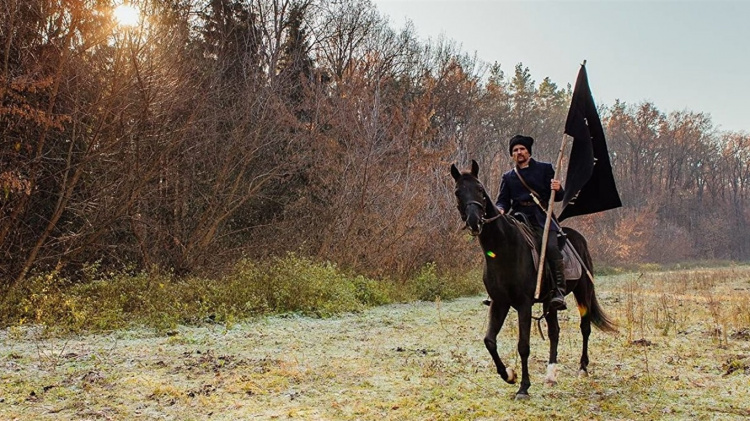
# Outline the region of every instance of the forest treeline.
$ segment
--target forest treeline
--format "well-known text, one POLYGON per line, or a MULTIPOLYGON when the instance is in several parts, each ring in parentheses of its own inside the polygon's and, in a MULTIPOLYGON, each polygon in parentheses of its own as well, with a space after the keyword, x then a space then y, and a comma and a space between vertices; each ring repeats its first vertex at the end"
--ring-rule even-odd
MULTIPOLYGON (((114 20, 110 0, 1 0, 0 19, 0 278, 3 287, 14 286, 32 273, 56 270, 73 276, 88 264, 111 270, 170 270, 177 274, 220 273, 242 258, 263 259, 291 251, 372 276, 405 277, 432 261, 444 269, 476 264, 479 248, 460 228, 449 170, 451 162, 465 168, 472 158, 480 163, 480 176, 489 190, 496 194, 501 173, 510 168, 506 141, 517 132, 535 137, 534 157, 551 162, 557 154, 572 90, 547 78, 538 83, 522 63, 507 68, 484 62, 448 39, 423 40, 410 24, 395 29, 368 0, 135 0, 144 17, 137 26, 123 27, 114 20)), ((599 104, 623 208, 565 221, 588 236, 596 264, 617 265, 640 262, 674 262, 700 258, 747 260, 750 256, 747 196, 750 191, 750 134, 717 130, 707 114, 690 111, 662 111, 653 102, 627 103, 599 104)), ((592 59, 589 72, 592 89, 596 95, 596 63, 592 59)), ((571 81, 579 69, 570 68, 571 81)))

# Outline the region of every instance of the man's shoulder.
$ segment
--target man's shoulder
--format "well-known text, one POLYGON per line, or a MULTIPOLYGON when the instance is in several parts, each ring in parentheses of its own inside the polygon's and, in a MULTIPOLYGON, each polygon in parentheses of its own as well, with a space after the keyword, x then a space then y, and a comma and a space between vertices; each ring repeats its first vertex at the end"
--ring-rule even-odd
POLYGON ((545 167, 553 168, 553 166, 550 162, 532 160, 531 159, 530 166, 535 166, 541 168, 547 168, 545 167))
POLYGON ((510 169, 502 174, 502 179, 507 179, 516 178, 515 172, 514 169, 510 169))

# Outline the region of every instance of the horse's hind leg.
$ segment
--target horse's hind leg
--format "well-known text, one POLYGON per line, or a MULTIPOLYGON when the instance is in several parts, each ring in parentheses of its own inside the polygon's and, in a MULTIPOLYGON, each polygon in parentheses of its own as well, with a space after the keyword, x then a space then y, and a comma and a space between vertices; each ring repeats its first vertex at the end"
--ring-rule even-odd
POLYGON ((586 376, 588 373, 587 368, 589 363, 588 350, 589 337, 591 332, 591 323, 590 319, 588 315, 582 315, 581 317, 580 328, 582 336, 582 353, 580 361, 579 375, 586 376))
POLYGON ((549 348, 549 357, 547 371, 545 379, 545 383, 551 385, 557 384, 557 360, 560 328, 559 326, 558 315, 556 309, 551 311, 547 312, 545 318, 548 326, 549 348))
POLYGON ((506 367, 501 360, 498 354, 496 341, 497 336, 501 329, 509 311, 509 306, 506 304, 500 304, 496 301, 492 301, 489 311, 490 319, 484 342, 486 347, 490 354, 496 366, 498 374, 508 383, 513 384, 516 380, 516 376, 512 369, 506 367))
MULTIPOLYGON (((589 339, 591 332, 591 318, 589 312, 589 300, 587 295, 590 293, 588 288, 582 287, 581 286, 582 292, 577 288, 574 292, 578 305, 579 313, 581 317, 580 325, 580 329, 582 336, 582 352, 580 360, 579 375, 584 376, 588 375, 587 367, 589 363, 588 350, 589 339)), ((586 285, 583 283, 579 283, 579 285, 586 285)))

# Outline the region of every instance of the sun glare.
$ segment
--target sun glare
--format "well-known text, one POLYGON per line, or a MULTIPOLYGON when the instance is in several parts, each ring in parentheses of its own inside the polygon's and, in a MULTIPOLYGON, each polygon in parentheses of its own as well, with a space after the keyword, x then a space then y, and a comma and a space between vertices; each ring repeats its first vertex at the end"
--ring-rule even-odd
POLYGON ((121 4, 115 8, 113 13, 115 19, 119 25, 124 26, 135 26, 139 23, 140 15, 139 11, 136 7, 126 4, 121 4))

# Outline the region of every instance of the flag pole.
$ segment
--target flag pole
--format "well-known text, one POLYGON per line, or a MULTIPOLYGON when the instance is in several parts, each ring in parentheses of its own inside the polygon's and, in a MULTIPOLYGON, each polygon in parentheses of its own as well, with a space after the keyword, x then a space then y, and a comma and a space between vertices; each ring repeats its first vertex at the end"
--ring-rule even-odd
MULTIPOLYGON (((590 271, 586 264, 578 252, 567 237, 565 237, 566 245, 569 246, 572 253, 578 262, 579 262, 589 278, 592 282, 595 280, 593 275, 590 271)), ((532 195, 532 198, 539 208, 544 213, 546 218, 547 213, 546 209, 535 195, 532 195)), ((562 232, 562 228, 556 220, 551 219, 551 223, 553 223, 560 232, 562 232)))
MULTIPOLYGON (((536 287, 534 298, 538 299, 540 295, 543 273, 544 263, 546 255, 546 247, 548 239, 555 199, 556 190, 550 189, 551 192, 546 214, 546 219, 542 239, 536 287)), ((560 171, 565 145, 567 141, 567 136, 564 132, 555 167, 554 179, 558 179, 558 175, 560 171)))

